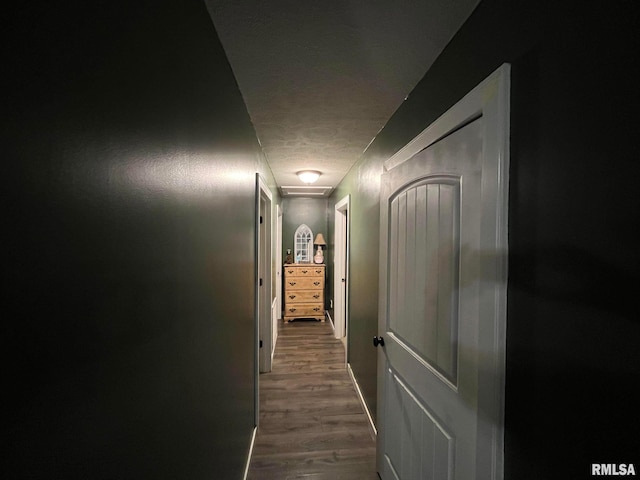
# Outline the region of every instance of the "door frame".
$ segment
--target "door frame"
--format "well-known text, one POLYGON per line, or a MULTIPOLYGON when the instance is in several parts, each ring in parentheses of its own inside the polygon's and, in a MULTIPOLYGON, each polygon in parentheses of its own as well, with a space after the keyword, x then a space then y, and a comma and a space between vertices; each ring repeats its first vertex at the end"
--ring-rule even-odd
POLYGON ((335 204, 334 230, 335 234, 334 277, 334 287, 333 292, 334 300, 333 304, 334 310, 334 333, 336 338, 346 337, 345 357, 348 362, 348 329, 349 287, 349 244, 350 230, 349 226, 350 220, 350 195, 347 195, 335 204), (344 278, 344 289, 340 288, 344 278))
MULTIPOLYGON (((504 476, 504 429, 506 336, 507 312, 508 206, 510 88, 510 64, 504 64, 478 85, 410 142, 384 163, 385 173, 410 159, 416 154, 461 127, 481 116, 485 119, 482 191, 497 192, 482 204, 482 223, 480 235, 480 244, 483 251, 496 252, 496 255, 485 255, 481 261, 482 277, 480 296, 480 308, 494 319, 493 327, 479 332, 479 345, 488 348, 483 353, 491 370, 482 373, 479 382, 482 386, 478 393, 478 408, 483 412, 482 445, 478 445, 477 458, 483 459, 484 467, 490 471, 490 480, 501 480, 504 476)), ((381 198, 379 312, 378 335, 383 335, 386 330, 386 312, 387 252, 388 248, 386 211, 381 198)), ((384 461, 384 442, 385 382, 386 356, 382 347, 378 352, 378 413, 377 464, 380 469, 384 461)))
MULTIPOLYGON (((272 305, 272 196, 271 192, 260 175, 256 173, 256 213, 255 217, 256 247, 255 292, 256 305, 255 306, 256 342, 257 374, 271 371, 272 333, 272 317, 271 313, 272 305), (262 341, 262 348, 259 346, 262 341)), ((256 399, 259 408, 258 393, 256 393, 256 399)))
POLYGON ((275 270, 275 289, 276 293, 275 296, 276 314, 274 318, 273 333, 273 346, 272 356, 275 349, 275 345, 278 334, 278 323, 282 318, 282 295, 283 281, 282 277, 283 261, 282 257, 283 252, 282 248, 283 244, 282 234, 283 220, 283 213, 281 204, 276 204, 276 226, 275 233, 276 237, 275 244, 276 251, 275 270))

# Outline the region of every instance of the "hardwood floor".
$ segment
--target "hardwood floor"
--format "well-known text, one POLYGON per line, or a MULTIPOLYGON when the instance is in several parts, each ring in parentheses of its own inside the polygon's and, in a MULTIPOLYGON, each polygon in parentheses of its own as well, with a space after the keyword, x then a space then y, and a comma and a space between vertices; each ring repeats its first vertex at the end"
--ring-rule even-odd
POLYGON ((260 422, 248 475, 251 480, 282 480, 295 479, 318 480, 379 480, 375 466, 375 443, 370 432, 367 419, 345 367, 343 343, 334 338, 329 322, 297 320, 290 323, 281 323, 271 372, 260 375, 260 422))

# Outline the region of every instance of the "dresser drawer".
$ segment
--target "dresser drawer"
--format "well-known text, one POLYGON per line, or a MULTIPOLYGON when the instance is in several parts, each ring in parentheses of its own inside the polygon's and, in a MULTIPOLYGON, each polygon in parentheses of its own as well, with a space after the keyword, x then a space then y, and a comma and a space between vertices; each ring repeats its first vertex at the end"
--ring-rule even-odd
POLYGON ((312 264, 305 264, 303 265, 287 265, 284 270, 285 270, 285 277, 295 276, 298 277, 324 277, 324 266, 315 266, 312 264))
POLYGON ((324 285, 324 277, 292 277, 288 276, 285 281, 285 285, 287 290, 287 295, 290 290, 318 290, 322 292, 324 285))
POLYGON ((323 316, 324 314, 322 303, 304 304, 288 304, 285 308, 285 317, 316 317, 323 316))
POLYGON ((287 304, 292 303, 305 303, 322 302, 323 293, 322 290, 295 290, 286 292, 285 301, 287 304))

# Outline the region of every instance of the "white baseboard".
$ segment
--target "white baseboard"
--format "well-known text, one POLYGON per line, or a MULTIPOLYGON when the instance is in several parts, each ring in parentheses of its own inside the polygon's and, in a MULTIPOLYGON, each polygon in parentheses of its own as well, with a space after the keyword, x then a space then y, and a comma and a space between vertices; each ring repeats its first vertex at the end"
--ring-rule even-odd
POLYGON ((377 435, 377 429, 373 420, 371 414, 362 394, 361 390, 351 368, 350 364, 347 363, 347 370, 355 389, 361 404, 367 416, 369 422, 370 432, 375 442, 377 435))
POLYGON ((271 362, 273 362, 278 335, 278 305, 277 298, 273 298, 271 309, 272 315, 272 335, 271 362))
POLYGON ((255 440, 257 432, 257 426, 255 426, 253 430, 250 445, 246 463, 243 478, 243 480, 247 480, 248 476, 248 472, 250 467, 255 440))
POLYGON ((335 336, 335 328, 334 323, 329 311, 327 310, 325 310, 325 314, 329 321, 331 325, 332 330, 333 330, 335 336))

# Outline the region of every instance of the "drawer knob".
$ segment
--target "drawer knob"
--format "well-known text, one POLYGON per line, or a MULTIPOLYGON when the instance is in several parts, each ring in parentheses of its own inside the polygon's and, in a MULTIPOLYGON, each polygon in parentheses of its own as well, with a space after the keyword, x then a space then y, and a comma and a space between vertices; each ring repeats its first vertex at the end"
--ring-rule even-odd
POLYGON ((317 312, 318 311, 321 309, 318 307, 314 307, 313 310, 317 312))
POLYGON ((306 274, 307 272, 308 274, 308 270, 302 270, 302 273, 306 274))
POLYGON ((295 312, 296 310, 296 308, 289 308, 290 313, 291 312, 295 312))
POLYGON ((289 282, 290 285, 293 286, 298 282, 289 282))
POLYGON ((321 283, 317 281, 312 283, 315 283, 313 284, 317 286, 321 283))
POLYGON ((313 297, 317 299, 318 299, 320 295, 318 294, 314 294, 313 297))
POLYGON ((292 299, 296 298, 296 295, 289 295, 289 298, 292 299))
POLYGON ((316 270, 317 275, 318 274, 322 273, 322 270, 318 269, 319 270, 316 270))

